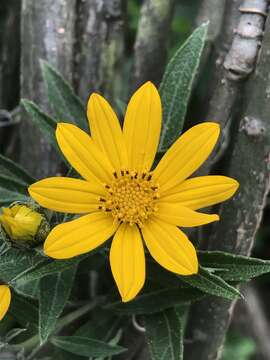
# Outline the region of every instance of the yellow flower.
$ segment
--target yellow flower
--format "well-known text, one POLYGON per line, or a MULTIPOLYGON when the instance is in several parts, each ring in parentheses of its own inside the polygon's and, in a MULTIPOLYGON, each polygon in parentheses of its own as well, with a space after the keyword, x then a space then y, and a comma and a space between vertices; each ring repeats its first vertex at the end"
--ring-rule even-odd
POLYGON ((10 305, 11 297, 11 293, 10 288, 6 285, 0 285, 0 319, 1 321, 7 312, 10 305))
POLYGON ((42 220, 42 215, 25 205, 16 204, 8 208, 2 208, 2 213, 0 216, 0 222, 4 229, 11 239, 16 240, 29 240, 35 237, 36 235, 42 220))
POLYGON ((134 298, 143 286, 145 279, 145 260, 143 240, 151 255, 161 266, 177 274, 190 275, 198 272, 198 262, 195 248, 182 231, 177 227, 193 227, 209 223, 219 219, 218 215, 200 213, 195 210, 227 200, 234 194, 239 184, 235 180, 222 176, 206 176, 187 179, 207 158, 215 145, 219 135, 219 125, 215 123, 202 123, 185 132, 171 147, 163 157, 155 169, 151 170, 158 146, 161 127, 161 101, 157 90, 152 83, 147 82, 135 92, 128 105, 122 131, 116 115, 106 100, 98 94, 92 94, 89 100, 87 112, 91 131, 91 137, 74 125, 60 122, 55 133, 60 149, 70 163, 85 180, 60 177, 55 177, 42 180, 30 186, 29 193, 41 205, 52 210, 78 214, 88 214, 69 222, 56 226, 45 240, 44 251, 48 256, 58 259, 70 258, 93 250, 114 235, 110 252, 110 263, 112 272, 123 301, 128 301, 134 298))

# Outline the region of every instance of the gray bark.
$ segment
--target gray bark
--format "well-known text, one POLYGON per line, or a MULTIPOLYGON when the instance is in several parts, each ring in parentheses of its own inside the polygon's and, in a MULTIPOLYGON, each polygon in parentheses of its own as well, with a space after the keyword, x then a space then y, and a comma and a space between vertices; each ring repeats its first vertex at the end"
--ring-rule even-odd
MULTIPOLYGON (((45 86, 42 80, 39 59, 45 59, 54 66, 69 80, 71 80, 73 60, 73 39, 75 30, 75 0, 42 0, 38 1, 22 0, 22 25, 21 30, 22 34, 21 61, 21 97, 29 99, 40 105, 44 110, 48 110, 48 106, 46 97, 45 86)), ((22 119, 21 130, 22 147, 21 156, 21 162, 27 168, 37 177, 42 177, 49 174, 54 174, 59 164, 51 147, 42 136, 38 129, 34 127, 26 114, 24 114, 22 119)))
MULTIPOLYGON (((256 233, 260 224, 267 196, 270 186, 269 158, 270 154, 270 128, 269 119, 270 115, 269 96, 269 76, 270 60, 269 56, 270 36, 270 19, 268 18, 258 65, 255 72, 246 85, 244 95, 245 102, 242 111, 234 125, 236 132, 234 136, 234 146, 228 162, 225 173, 239 181, 240 188, 236 196, 228 203, 222 204, 220 211, 221 222, 216 225, 206 247, 211 250, 218 250, 231 252, 237 254, 249 255, 253 244, 256 233)), ((208 360, 220 359, 224 339, 234 304, 221 299, 210 297, 192 307, 188 335, 192 341, 187 347, 185 359, 208 360)))
POLYGON ((141 8, 140 16, 135 44, 133 77, 132 82, 132 91, 143 83, 150 80, 157 85, 159 85, 166 64, 168 40, 175 0, 169 0, 165 1, 161 0, 145 0, 141 8))
POLYGON ((195 27, 199 27, 202 23, 209 22, 208 31, 204 49, 203 58, 201 62, 201 69, 208 58, 213 48, 213 45, 219 36, 221 31, 224 18, 225 9, 225 5, 226 1, 224 0, 219 0, 218 2, 215 0, 202 0, 195 20, 195 27))
POLYGON ((98 91, 111 100, 115 97, 119 96, 120 87, 122 83, 121 76, 121 69, 124 53, 124 32, 125 0, 96 0, 90 1, 78 0, 77 38, 75 60, 75 84, 77 92, 85 102, 92 91, 98 91))
MULTIPOLYGON (((262 38, 265 21, 265 15, 267 11, 268 0, 236 0, 227 4, 226 9, 223 30, 218 41, 217 53, 215 57, 215 67, 211 90, 211 95, 207 112, 206 120, 214 120, 219 122, 222 130, 221 149, 222 151, 226 149, 228 134, 230 131, 230 123, 234 107, 241 98, 244 81, 254 70, 262 38)), ((209 173, 212 163, 217 154, 215 151, 207 162, 200 171, 201 175, 209 173)))

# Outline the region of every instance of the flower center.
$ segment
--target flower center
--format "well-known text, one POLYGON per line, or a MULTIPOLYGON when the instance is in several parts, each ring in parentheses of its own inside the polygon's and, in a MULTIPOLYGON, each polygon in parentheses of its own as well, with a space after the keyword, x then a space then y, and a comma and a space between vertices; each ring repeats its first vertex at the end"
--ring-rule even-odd
POLYGON ((158 186, 152 181, 152 177, 150 173, 139 173, 134 171, 122 170, 120 173, 114 172, 115 179, 109 184, 105 185, 107 192, 106 198, 100 198, 100 203, 99 210, 110 211, 115 219, 121 222, 125 222, 131 225, 136 224, 140 227, 142 227, 145 220, 157 211, 156 201, 159 197, 158 186))

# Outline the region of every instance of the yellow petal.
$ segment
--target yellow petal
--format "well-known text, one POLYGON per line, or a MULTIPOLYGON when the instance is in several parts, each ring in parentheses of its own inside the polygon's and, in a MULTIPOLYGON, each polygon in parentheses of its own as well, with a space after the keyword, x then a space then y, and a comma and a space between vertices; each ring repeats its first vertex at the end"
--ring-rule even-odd
POLYGON ((136 296, 143 286, 145 281, 145 258, 143 245, 140 233, 136 225, 131 226, 128 224, 122 224, 117 231, 114 237, 110 252, 110 263, 113 275, 123 301, 124 302, 130 301, 136 296))
POLYGON ((160 97, 156 88, 151 82, 147 82, 137 90, 131 98, 127 108, 123 130, 127 148, 130 169, 140 171, 148 171, 151 167, 156 153, 159 140, 161 125, 161 120, 162 114, 160 97))
POLYGON ((52 177, 37 182, 31 185, 28 190, 32 198, 36 200, 40 205, 51 210, 69 213, 85 213, 98 209, 99 199, 105 192, 104 188, 100 183, 93 184, 83 180, 70 178, 58 177, 52 177))
POLYGON ((171 189, 161 196, 160 201, 178 203, 186 207, 188 207, 194 210, 202 208, 222 202, 228 199, 234 195, 240 184, 235 180, 231 178, 223 176, 202 176, 188 179, 179 185, 171 189))
POLYGON ((107 158, 95 144, 89 135, 74 125, 65 123, 58 123, 56 131, 56 137, 60 148, 63 153, 72 166, 77 170, 80 175, 91 182, 101 181, 103 183, 109 182, 112 178, 114 170, 107 158))
POLYGON ((215 145, 219 135, 220 129, 218 123, 202 123, 193 127, 187 131, 173 144, 160 161, 153 173, 153 177, 160 186, 162 191, 165 191, 179 184, 188 177, 196 170, 200 167, 200 166, 207 158, 215 145))
POLYGON ((142 229, 142 233, 147 247, 152 257, 162 266, 168 270, 181 275, 190 275, 198 273, 198 261, 195 249, 193 245, 182 231, 175 226, 154 218, 146 224, 142 229))
POLYGON ((75 220, 58 225, 54 228, 48 236, 44 244, 44 250, 45 254, 53 258, 60 259, 66 259, 91 251, 103 243, 114 234, 117 228, 118 224, 114 223, 111 215, 100 211, 100 212, 89 214, 81 217, 75 220))
POLYGON ((2 320, 7 312, 9 308, 11 300, 11 293, 10 288, 6 285, 0 285, 0 320, 2 320))
POLYGON ((94 93, 90 97, 88 102, 87 113, 92 137, 94 141, 99 147, 107 156, 110 161, 113 168, 118 171, 127 168, 127 153, 124 141, 123 134, 119 122, 115 113, 108 102, 101 96, 94 93))
POLYGON ((182 227, 193 227, 202 225, 210 223, 219 220, 219 216, 215 214, 206 214, 194 211, 177 203, 168 203, 162 202, 157 205, 158 209, 156 213, 156 217, 161 220, 170 224, 182 227))

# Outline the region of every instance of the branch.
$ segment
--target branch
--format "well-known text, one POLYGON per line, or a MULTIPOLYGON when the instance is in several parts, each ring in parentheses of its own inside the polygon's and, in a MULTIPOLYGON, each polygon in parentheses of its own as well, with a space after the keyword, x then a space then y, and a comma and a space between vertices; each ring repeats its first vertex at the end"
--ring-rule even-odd
MULTIPOLYGON (((220 123, 222 131, 222 137, 221 141, 222 145, 221 152, 222 156, 227 145, 228 134, 230 131, 230 120, 236 103, 241 97, 245 79, 254 71, 263 33, 265 21, 265 15, 267 12, 268 0, 246 0, 242 1, 238 0, 235 2, 229 2, 225 16, 225 21, 223 34, 218 42, 222 45, 218 49, 217 56, 215 60, 215 70, 212 83, 211 96, 207 113, 206 120, 214 120, 220 123), (236 25, 235 19, 239 19, 236 25), (234 36, 232 40, 232 33, 234 36)), ((221 157, 214 151, 209 160, 201 169, 200 174, 208 174, 216 156, 221 157)))
POLYGON ((121 72, 121 67, 124 54, 124 27, 125 5, 124 0, 94 0, 92 1, 78 0, 78 19, 76 29, 77 34, 75 66, 75 84, 78 94, 85 102, 92 91, 101 91, 107 98, 112 99, 118 96, 119 90, 119 85, 123 82, 119 79, 121 72))
POLYGON ((199 9, 198 13, 195 20, 195 27, 197 27, 203 23, 209 22, 207 37, 204 50, 203 59, 202 63, 204 64, 206 60, 207 60, 215 42, 220 34, 223 22, 225 7, 225 0, 219 0, 218 2, 215 0, 202 0, 199 9))
MULTIPOLYGON (((37 1, 23 0, 22 5, 21 70, 21 93, 22 97, 30 99, 42 106, 46 110, 48 110, 47 97, 45 93, 45 85, 42 80, 41 71, 39 63, 40 58, 48 60, 53 65, 69 80, 71 80, 72 69, 73 43, 74 28, 75 20, 74 16, 75 10, 75 0, 43 0, 37 1)), ((22 143, 21 154, 21 163, 30 170, 34 176, 43 177, 49 174, 56 173, 59 163, 56 156, 51 147, 44 139, 34 125, 27 120, 27 116, 25 114, 21 126, 21 139, 22 143), (41 163, 43 166, 36 166, 41 163)))
POLYGON ((166 64, 168 39, 170 30, 175 0, 169 0, 165 1, 161 0, 144 0, 141 10, 135 44, 134 63, 132 86, 132 90, 134 90, 143 83, 149 80, 153 81, 157 85, 159 85, 166 64))
MULTIPOLYGON (((268 18, 258 65, 255 72, 246 85, 244 97, 245 101, 243 109, 238 120, 234 125, 235 129, 240 124, 239 129, 235 136, 233 148, 227 167, 226 174, 238 180, 240 184, 240 189, 232 201, 221 206, 220 211, 221 222, 213 229, 213 234, 209 239, 207 248, 245 255, 249 255, 261 220, 267 196, 270 186, 269 160, 270 148, 270 126, 269 122, 270 110, 268 97, 270 60, 268 53, 270 44, 270 18, 268 18)), ((189 335, 192 341, 191 345, 187 347, 187 360, 195 359, 200 360, 215 360, 220 358, 224 339, 234 304, 221 299, 212 297, 204 300, 192 307, 189 330, 189 335)), ((263 16, 256 14, 252 16, 263 16)))

